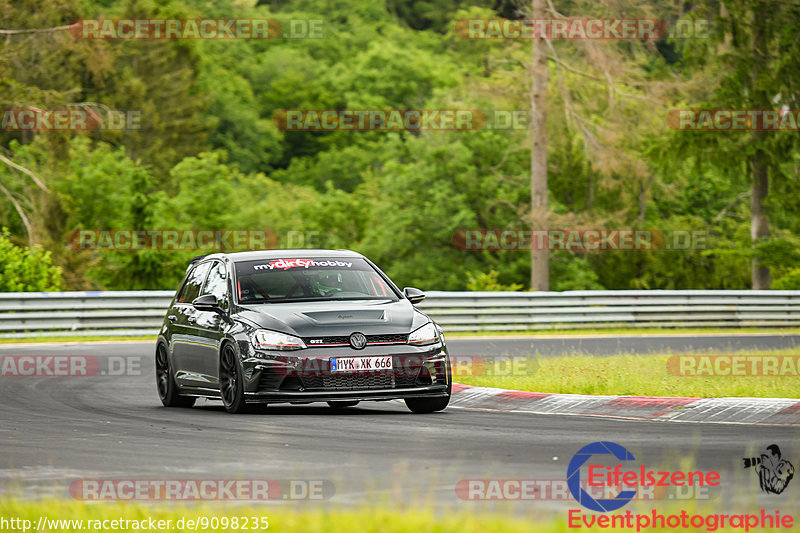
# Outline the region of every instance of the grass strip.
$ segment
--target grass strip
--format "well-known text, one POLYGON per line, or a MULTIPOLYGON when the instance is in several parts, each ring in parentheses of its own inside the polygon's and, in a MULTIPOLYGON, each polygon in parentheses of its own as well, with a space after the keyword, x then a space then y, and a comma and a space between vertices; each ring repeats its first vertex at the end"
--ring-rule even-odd
MULTIPOLYGON (((673 354, 639 355, 621 354, 608 356, 566 355, 561 357, 543 358, 533 356, 515 367, 508 365, 504 367, 490 365, 486 367, 475 366, 461 370, 457 366, 454 370, 454 382, 469 385, 549 393, 685 397, 747 397, 800 398, 800 376, 791 374, 775 376, 703 376, 692 377, 675 375, 668 371, 667 362, 673 354)), ((800 355, 800 347, 789 349, 762 351, 748 351, 726 352, 725 355, 764 356, 800 355)))

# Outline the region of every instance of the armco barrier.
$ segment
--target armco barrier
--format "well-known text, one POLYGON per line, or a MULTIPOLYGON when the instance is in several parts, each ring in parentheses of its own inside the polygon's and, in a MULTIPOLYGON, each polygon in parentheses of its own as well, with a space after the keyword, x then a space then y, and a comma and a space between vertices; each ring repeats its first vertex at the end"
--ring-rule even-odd
MULTIPOLYGON (((451 292, 431 291, 419 307, 433 318, 447 331, 505 331, 539 329, 563 329, 581 327, 689 327, 800 326, 800 291, 681 291, 651 290, 643 291, 494 292, 451 292)), ((131 335, 155 336, 171 299, 173 291, 107 291, 96 292, 0 293, 0 337, 131 335)))
POLYGON ((70 292, 0 293, 0 337, 77 336, 129 335, 155 337, 174 293, 173 291, 90 291, 86 292, 70 292))
POLYGON ((759 291, 737 290, 720 291, 700 290, 636 290, 628 291, 506 292, 431 292, 420 307, 440 324, 445 331, 560 329, 587 327, 694 327, 800 326, 800 291, 759 291))

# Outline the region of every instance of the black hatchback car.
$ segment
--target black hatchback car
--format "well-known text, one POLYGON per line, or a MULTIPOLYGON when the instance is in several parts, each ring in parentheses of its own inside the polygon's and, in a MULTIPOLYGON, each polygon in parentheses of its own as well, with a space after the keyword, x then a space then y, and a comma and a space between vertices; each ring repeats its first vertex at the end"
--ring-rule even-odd
POLYGON ((381 270, 361 254, 345 250, 314 250, 302 249, 210 254, 192 261, 166 315, 157 340, 155 362, 158 393, 164 406, 192 406, 198 397, 220 398, 229 413, 245 412, 258 404, 327 402, 332 407, 352 407, 361 401, 403 399, 410 410, 418 414, 443 410, 448 404, 451 392, 451 369, 441 328, 413 305, 426 297, 419 289, 407 288, 401 292, 381 270))

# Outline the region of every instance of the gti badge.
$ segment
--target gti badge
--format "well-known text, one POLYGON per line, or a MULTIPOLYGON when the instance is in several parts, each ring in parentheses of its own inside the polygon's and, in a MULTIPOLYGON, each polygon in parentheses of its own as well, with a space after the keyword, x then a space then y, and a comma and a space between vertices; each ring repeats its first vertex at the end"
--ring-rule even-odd
POLYGON ((350 344, 354 349, 358 350, 362 349, 366 346, 367 340, 364 334, 356 332, 356 333, 351 334, 349 340, 350 344))

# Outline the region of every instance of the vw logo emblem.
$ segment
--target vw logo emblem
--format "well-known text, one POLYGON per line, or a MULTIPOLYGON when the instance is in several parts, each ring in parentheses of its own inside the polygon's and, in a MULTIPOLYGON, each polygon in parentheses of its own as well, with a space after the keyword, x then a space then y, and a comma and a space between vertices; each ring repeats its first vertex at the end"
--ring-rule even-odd
POLYGON ((350 344, 353 348, 358 350, 362 349, 366 346, 367 340, 364 334, 356 332, 351 335, 349 339, 350 344))

